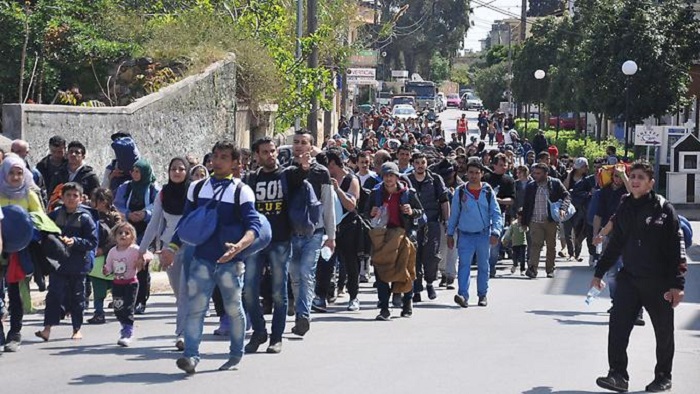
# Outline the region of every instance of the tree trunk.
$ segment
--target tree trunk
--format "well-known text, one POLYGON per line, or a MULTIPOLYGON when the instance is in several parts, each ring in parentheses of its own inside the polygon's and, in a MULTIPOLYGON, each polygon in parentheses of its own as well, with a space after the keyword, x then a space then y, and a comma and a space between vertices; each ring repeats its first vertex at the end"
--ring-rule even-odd
POLYGON ((27 51, 29 40, 29 35, 30 31, 29 26, 29 12, 28 5, 25 5, 25 19, 24 24, 25 32, 24 30, 25 35, 22 49, 21 53, 20 64, 20 69, 18 89, 18 103, 23 103, 24 99, 24 76, 27 51))

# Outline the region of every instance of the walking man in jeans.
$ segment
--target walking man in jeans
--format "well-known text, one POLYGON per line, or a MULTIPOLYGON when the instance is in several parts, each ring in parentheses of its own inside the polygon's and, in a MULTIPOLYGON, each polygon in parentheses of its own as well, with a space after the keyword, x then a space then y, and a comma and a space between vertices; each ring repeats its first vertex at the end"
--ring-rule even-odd
POLYGON ((288 196, 284 195, 281 178, 287 176, 277 162, 278 152, 274 141, 269 136, 255 142, 252 149, 260 166, 258 170, 248 176, 247 183, 255 192, 255 204, 257 211, 266 216, 272 228, 272 242, 260 252, 246 259, 246 269, 244 281, 244 300, 246 312, 250 316, 253 334, 245 348, 245 353, 255 353, 259 346, 268 341, 268 334, 260 302, 260 292, 263 269, 268 265, 271 273, 271 288, 273 308, 272 329, 267 353, 280 353, 282 348, 282 335, 284 331, 288 299, 287 294, 288 262, 291 250, 291 228, 288 215, 288 196))
POLYGON ((654 328, 656 340, 656 357, 655 378, 646 388, 646 392, 662 392, 672 389, 671 373, 675 348, 674 337, 674 310, 684 298, 685 274, 687 270, 687 264, 679 220, 673 206, 662 197, 653 192, 654 172, 649 163, 639 162, 632 166, 630 176, 631 193, 624 198, 615 214, 610 240, 597 266, 591 286, 600 289, 604 286, 602 278, 621 255, 624 265, 618 274, 615 302, 610 315, 608 342, 608 353, 609 371, 607 376, 598 378, 596 382, 599 387, 618 392, 627 392, 629 383, 627 348, 631 332, 641 307, 647 309, 654 328))
POLYGON ((548 176, 549 167, 541 162, 532 166, 532 180, 526 187, 522 223, 527 231, 528 227, 532 243, 530 247, 529 266, 525 273, 530 279, 537 278, 540 254, 545 242, 547 247, 546 256, 546 272, 548 278, 554 278, 556 246, 557 223, 551 217, 549 204, 561 200, 563 201, 559 215, 563 218, 570 202, 570 196, 559 179, 548 176))
MULTIPOLYGON (((252 244, 260 234, 261 222, 254 205, 255 197, 252 190, 246 185, 238 185, 242 180, 233 178, 233 169, 238 166, 241 155, 241 150, 230 141, 221 141, 216 143, 212 151, 213 174, 211 178, 192 184, 188 191, 183 220, 198 206, 202 206, 215 197, 221 199, 216 206, 217 216, 217 228, 207 240, 196 246, 190 266, 187 283, 189 312, 184 327, 185 347, 183 356, 177 360, 177 367, 189 374, 193 374, 200 360, 199 346, 202 339, 204 318, 215 286, 219 287, 225 306, 225 311, 231 320, 229 358, 218 370, 228 370, 234 368, 241 360, 243 356, 246 323, 242 300, 242 291, 245 268, 243 260, 238 255, 252 244), (224 242, 238 225, 242 227, 242 237, 235 243, 224 242), (240 194, 238 202, 235 197, 238 186, 240 194)), ((175 255, 181 244, 177 231, 169 247, 161 252, 161 258, 166 267, 172 263, 175 255)))
POLYGON ((484 169, 479 161, 470 161, 467 165, 468 183, 457 189, 452 200, 451 211, 447 227, 447 244, 450 249, 455 247, 454 237, 458 230, 458 251, 459 257, 458 280, 458 291, 454 299, 457 304, 464 308, 468 307, 469 290, 471 265, 474 255, 476 255, 478 271, 477 278, 477 284, 478 306, 487 306, 487 298, 489 275, 489 247, 498 244, 503 228, 503 218, 493 190, 489 184, 481 181, 484 169))
POLYGON ((329 171, 315 160, 311 155, 314 139, 308 130, 300 130, 293 136, 293 147, 294 161, 288 169, 290 190, 301 190, 300 186, 305 179, 312 185, 317 198, 322 203, 323 209, 323 220, 318 225, 315 232, 311 236, 292 234, 292 256, 289 266, 289 271, 293 293, 295 300, 295 325, 291 330, 295 335, 304 336, 310 328, 310 316, 311 306, 314 296, 316 268, 322 246, 328 246, 331 251, 335 250, 336 222, 333 195, 333 188, 329 171), (324 233, 327 237, 327 241, 323 242, 324 233))

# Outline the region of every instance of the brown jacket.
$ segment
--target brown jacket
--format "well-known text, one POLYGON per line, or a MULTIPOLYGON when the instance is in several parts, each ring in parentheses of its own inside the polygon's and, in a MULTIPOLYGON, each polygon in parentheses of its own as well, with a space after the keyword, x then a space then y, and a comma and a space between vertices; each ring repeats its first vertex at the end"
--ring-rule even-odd
POLYGON ((370 231, 370 236, 373 248, 372 257, 371 261, 375 268, 376 275, 383 281, 388 283, 392 283, 392 293, 405 293, 410 291, 413 286, 413 282, 416 278, 416 249, 403 228, 399 228, 381 229, 377 228, 370 231))

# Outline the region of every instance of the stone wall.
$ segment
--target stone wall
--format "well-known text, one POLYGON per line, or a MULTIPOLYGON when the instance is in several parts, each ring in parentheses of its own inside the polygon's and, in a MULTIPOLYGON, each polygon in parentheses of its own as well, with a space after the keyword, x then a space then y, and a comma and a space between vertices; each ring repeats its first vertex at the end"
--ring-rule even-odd
MULTIPOLYGON (((200 158, 220 139, 232 139, 242 146, 249 146, 251 127, 247 118, 237 128, 236 77, 236 60, 232 55, 225 60, 214 64, 202 73, 185 79, 123 107, 105 107, 99 108, 47 105, 11 104, 3 106, 3 124, 4 136, 11 139, 21 138, 30 142, 31 162, 35 163, 48 153, 48 139, 55 134, 61 135, 69 141, 78 140, 85 144, 88 151, 86 161, 100 174, 113 157, 110 135, 118 131, 130 132, 135 138, 142 156, 151 161, 160 183, 166 179, 166 167, 172 157, 190 153, 200 158)), ((272 134, 276 106, 272 106, 264 119, 260 133, 272 134)), ((253 128, 259 126, 256 122, 253 128)))

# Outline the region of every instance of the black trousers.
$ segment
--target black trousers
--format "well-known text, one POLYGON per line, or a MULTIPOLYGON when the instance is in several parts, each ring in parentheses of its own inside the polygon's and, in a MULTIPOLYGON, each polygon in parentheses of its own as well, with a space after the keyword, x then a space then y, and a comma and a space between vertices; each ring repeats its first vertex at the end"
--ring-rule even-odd
POLYGON ((338 255, 336 250, 328 261, 325 260, 319 257, 316 268, 316 282, 314 290, 316 296, 321 299, 326 300, 335 293, 336 287, 334 280, 337 258, 338 255))
POLYGON ((414 292, 420 292, 424 290, 423 283, 424 279, 427 285, 431 285, 437 278, 438 268, 440 260, 440 250, 441 234, 440 223, 436 221, 427 223, 424 227, 418 230, 417 235, 416 273, 416 279, 414 282, 414 292))
POLYGON ((625 377, 629 378, 627 369, 628 363, 627 349, 631 332, 641 307, 646 308, 653 326, 656 340, 656 355, 657 363, 655 369, 655 375, 665 375, 670 379, 675 348, 674 339, 674 311, 670 303, 663 298, 664 293, 669 290, 667 282, 654 278, 633 278, 623 268, 618 275, 615 301, 610 316, 608 343, 608 355, 610 370, 621 374, 625 377))
POLYGON ((461 143, 466 146, 467 136, 467 132, 463 133, 457 133, 457 141, 461 143))
POLYGON ((133 326, 134 322, 134 312, 139 285, 138 283, 132 283, 130 284, 112 284, 112 289, 114 312, 117 319, 123 326, 133 326))
POLYGON ((46 306, 44 314, 44 326, 57 326, 60 322, 61 312, 64 301, 68 296, 70 309, 65 312, 71 314, 72 326, 74 330, 79 330, 83 322, 83 314, 85 307, 85 274, 66 274, 54 272, 49 275, 49 283, 48 292, 46 298, 46 306))
POLYGON ((138 285, 138 292, 136 300, 136 304, 141 304, 145 305, 148 300, 150 296, 151 280, 150 270, 149 267, 150 263, 147 263, 143 269, 137 273, 138 285))

